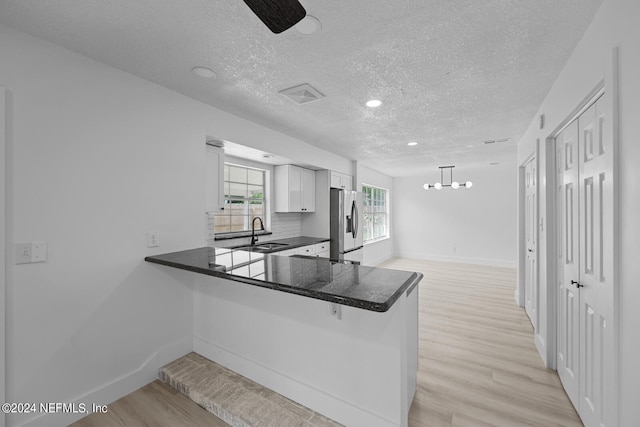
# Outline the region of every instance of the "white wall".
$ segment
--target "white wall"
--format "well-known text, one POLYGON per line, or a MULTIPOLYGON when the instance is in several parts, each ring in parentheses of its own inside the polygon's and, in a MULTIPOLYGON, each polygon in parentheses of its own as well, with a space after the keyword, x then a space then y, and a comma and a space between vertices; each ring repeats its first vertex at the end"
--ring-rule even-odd
POLYGON ((433 183, 440 178, 437 168, 419 177, 393 178, 394 192, 393 204, 395 239, 395 255, 400 257, 516 267, 516 170, 515 161, 510 164, 503 163, 496 166, 485 166, 472 169, 466 168, 454 168, 454 179, 473 182, 472 188, 454 190, 450 188, 423 190, 423 183, 433 183))
MULTIPOLYGON (((319 165, 337 163, 350 168, 350 162, 304 143, 19 32, 0 25, 0 86, 5 86, 11 95, 8 107, 11 134, 7 137, 8 244, 38 240, 48 241, 48 259, 44 263, 13 265, 11 252, 7 268, 7 309, 6 400, 16 402, 71 402, 79 400, 105 404, 155 378, 158 366, 192 349, 192 292, 190 276, 143 262, 145 255, 205 246, 204 155, 206 135, 214 135, 250 145, 250 140, 269 145, 268 151, 290 155, 319 165), (161 247, 152 249, 146 248, 146 231, 159 230, 161 247)), ((65 425, 74 419, 53 414, 31 424, 65 425)), ((8 416, 8 426, 30 423, 34 415, 8 416)))
POLYGON ((394 215, 393 208, 394 191, 393 178, 358 164, 356 178, 356 190, 361 191, 363 184, 372 185, 389 190, 390 217, 389 230, 389 238, 370 243, 365 244, 363 256, 363 265, 374 266, 381 263, 394 256, 394 238, 393 219, 394 215))
MULTIPOLYGON (((518 151, 519 163, 533 150, 536 139, 544 140, 554 128, 566 118, 604 78, 606 91, 613 91, 613 68, 612 50, 617 46, 619 53, 619 142, 618 182, 619 200, 618 225, 620 232, 618 251, 619 276, 617 286, 620 352, 619 362, 620 380, 619 394, 620 426, 635 426, 640 422, 640 407, 637 403, 637 391, 640 387, 640 368, 637 363, 640 358, 640 341, 637 336, 640 323, 640 287, 636 285, 640 276, 640 265, 637 261, 640 251, 640 225, 637 220, 640 203, 640 195, 636 183, 640 181, 640 144, 637 126, 640 110, 640 30, 636 20, 640 13, 640 3, 636 0, 606 0, 565 66, 537 113, 544 113, 547 124, 541 132, 537 127, 537 120, 533 121, 519 144, 518 151)), ((547 147, 541 143, 539 169, 543 172, 548 166, 545 161, 547 147)), ((539 257, 546 258, 547 246, 540 240, 539 257)), ((547 191, 545 184, 541 179, 540 202, 545 199, 547 191)), ((540 211, 543 221, 547 224, 546 211, 542 205, 540 211)), ((541 270, 538 275, 543 281, 547 274, 546 270, 541 270)), ((540 306, 539 316, 546 316, 545 307, 540 306)), ((541 288, 547 285, 543 282, 541 288)))

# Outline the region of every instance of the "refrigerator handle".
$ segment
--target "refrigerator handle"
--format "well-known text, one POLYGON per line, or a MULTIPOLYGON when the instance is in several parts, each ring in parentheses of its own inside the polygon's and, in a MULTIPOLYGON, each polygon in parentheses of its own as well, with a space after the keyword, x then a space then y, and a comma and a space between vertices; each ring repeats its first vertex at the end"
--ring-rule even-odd
POLYGON ((358 210, 356 205, 356 201, 353 201, 352 205, 351 214, 351 220, 353 224, 352 229, 352 235, 354 239, 356 238, 358 231, 358 225, 359 227, 358 220, 358 210))

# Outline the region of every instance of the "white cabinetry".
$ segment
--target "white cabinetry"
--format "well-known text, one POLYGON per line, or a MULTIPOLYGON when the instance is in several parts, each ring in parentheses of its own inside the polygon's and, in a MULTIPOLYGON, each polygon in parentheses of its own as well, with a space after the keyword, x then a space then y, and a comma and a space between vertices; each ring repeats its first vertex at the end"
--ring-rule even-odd
POLYGON ((275 212, 315 212, 315 172, 311 170, 291 165, 275 166, 275 212))
POLYGON ((218 212, 224 209, 224 152, 221 148, 208 145, 206 145, 205 161, 206 177, 206 212, 218 212))
POLYGON ((283 251, 278 251, 273 254, 283 256, 300 255, 313 256, 324 257, 329 258, 329 241, 300 247, 283 251))
POLYGON ((340 173, 341 172, 331 171, 330 176, 330 187, 335 188, 341 188, 347 190, 352 190, 353 188, 352 176, 340 173))
POLYGON ((297 248, 293 249, 292 249, 281 251, 276 252, 272 253, 275 255, 284 256, 289 256, 296 255, 297 253, 297 248))
POLYGON ((315 255, 315 245, 310 245, 306 246, 298 248, 298 254, 301 255, 311 256, 315 255))
POLYGON ((329 254, 330 250, 329 246, 329 242, 323 242, 321 243, 315 244, 315 255, 318 257, 329 258, 329 254))

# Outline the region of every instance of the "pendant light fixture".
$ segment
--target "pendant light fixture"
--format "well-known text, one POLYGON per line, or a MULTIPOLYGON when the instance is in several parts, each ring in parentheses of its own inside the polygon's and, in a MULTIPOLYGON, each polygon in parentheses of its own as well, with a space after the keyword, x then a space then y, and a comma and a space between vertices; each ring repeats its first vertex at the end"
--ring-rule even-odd
POLYGON ((471 188, 473 184, 470 180, 462 184, 457 181, 453 181, 452 171, 455 166, 439 166, 441 178, 440 181, 434 184, 424 183, 423 188, 428 191, 431 188, 435 188, 436 190, 440 190, 445 187, 450 187, 454 189, 465 188, 471 188), (449 183, 447 184, 444 183, 444 169, 448 169, 450 173, 449 183))

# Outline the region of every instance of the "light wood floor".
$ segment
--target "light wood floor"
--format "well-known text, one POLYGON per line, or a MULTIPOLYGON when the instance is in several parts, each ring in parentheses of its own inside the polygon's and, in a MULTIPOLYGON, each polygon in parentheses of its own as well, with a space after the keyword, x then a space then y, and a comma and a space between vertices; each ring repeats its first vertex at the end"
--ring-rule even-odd
MULTIPOLYGON (((533 343, 533 330, 525 312, 514 303, 516 274, 514 269, 395 258, 386 262, 381 267, 422 272, 425 276, 420 285, 420 348, 417 392, 409 416, 409 427, 470 426, 583 426, 563 390, 556 372, 545 369, 533 343)), ((107 414, 93 414, 72 425, 76 427, 167 426, 222 426, 226 425, 185 397, 157 381, 109 405, 107 414)))
POLYGON ((516 305, 514 298, 516 279, 516 269, 395 258, 379 266, 424 273, 420 288, 419 370, 417 390, 409 416, 410 426, 582 426, 578 416, 562 388, 556 372, 545 368, 533 342, 533 329, 524 311, 516 305))

